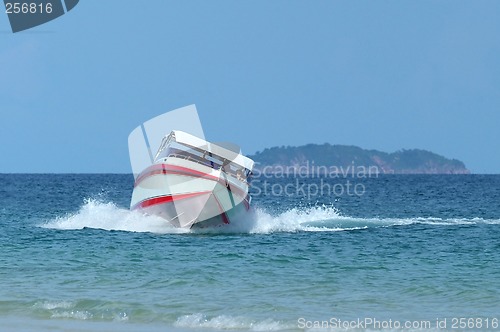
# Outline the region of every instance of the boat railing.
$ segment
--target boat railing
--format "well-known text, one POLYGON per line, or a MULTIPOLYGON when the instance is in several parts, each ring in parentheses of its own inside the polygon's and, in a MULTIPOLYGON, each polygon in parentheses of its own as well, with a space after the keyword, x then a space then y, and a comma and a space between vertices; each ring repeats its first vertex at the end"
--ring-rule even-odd
POLYGON ((199 164, 213 168, 215 167, 209 163, 208 163, 205 161, 190 155, 186 155, 174 153, 172 153, 167 156, 167 158, 169 158, 171 157, 183 159, 195 162, 199 164))
POLYGON ((175 153, 171 153, 166 157, 168 158, 172 157, 187 160, 209 167, 213 169, 221 170, 225 173, 243 182, 247 182, 246 176, 243 175, 243 171, 238 177, 238 171, 234 170, 230 167, 226 167, 222 164, 211 161, 207 159, 203 159, 203 158, 191 155, 175 153))

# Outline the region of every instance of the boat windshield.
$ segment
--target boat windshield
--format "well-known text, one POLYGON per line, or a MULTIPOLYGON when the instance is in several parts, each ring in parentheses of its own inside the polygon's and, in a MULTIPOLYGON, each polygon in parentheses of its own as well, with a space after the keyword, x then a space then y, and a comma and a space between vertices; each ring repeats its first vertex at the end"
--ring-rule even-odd
POLYGON ((222 169, 226 173, 243 180, 247 178, 252 171, 233 161, 238 156, 242 156, 235 151, 232 156, 226 153, 226 158, 212 152, 212 150, 223 148, 218 145, 213 143, 203 142, 206 144, 194 146, 177 141, 175 134, 182 137, 178 131, 175 131, 163 139, 162 143, 155 157, 155 162, 162 162, 171 157, 183 159, 195 162, 218 170, 222 169))

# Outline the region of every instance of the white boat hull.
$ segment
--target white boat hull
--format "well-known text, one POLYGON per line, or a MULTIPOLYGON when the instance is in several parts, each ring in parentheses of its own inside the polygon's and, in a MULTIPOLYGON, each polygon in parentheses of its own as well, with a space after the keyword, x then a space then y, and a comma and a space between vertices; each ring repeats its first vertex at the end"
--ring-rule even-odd
POLYGON ((137 177, 131 201, 131 210, 141 210, 148 214, 157 215, 165 219, 176 227, 190 228, 211 227, 229 224, 237 218, 241 218, 249 209, 248 183, 237 180, 220 170, 216 170, 202 164, 176 158, 170 158, 164 163, 160 163, 150 166, 137 177))

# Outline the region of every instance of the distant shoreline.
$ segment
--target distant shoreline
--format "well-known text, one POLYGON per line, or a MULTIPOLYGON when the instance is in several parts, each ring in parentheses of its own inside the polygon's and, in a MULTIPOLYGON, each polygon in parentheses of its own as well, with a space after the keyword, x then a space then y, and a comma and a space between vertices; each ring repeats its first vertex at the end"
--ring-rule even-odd
POLYGON ((360 175, 369 174, 472 174, 463 162, 456 159, 450 159, 432 152, 418 149, 402 150, 390 153, 374 150, 366 150, 356 146, 332 145, 326 143, 322 145, 312 144, 296 147, 287 146, 269 148, 250 156, 256 163, 255 170, 262 173, 279 174, 344 174, 348 173, 360 175))

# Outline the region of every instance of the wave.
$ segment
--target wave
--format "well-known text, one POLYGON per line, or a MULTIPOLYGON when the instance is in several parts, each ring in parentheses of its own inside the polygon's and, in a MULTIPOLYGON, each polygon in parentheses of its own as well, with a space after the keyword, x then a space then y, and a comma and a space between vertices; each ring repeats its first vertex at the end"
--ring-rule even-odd
POLYGON ((184 229, 176 228, 168 223, 161 217, 146 215, 138 211, 131 211, 127 209, 118 207, 113 202, 105 202, 95 199, 86 199, 83 205, 78 212, 53 219, 40 226, 47 228, 63 230, 72 230, 88 228, 97 229, 136 232, 167 233, 185 233, 190 231, 184 229))
POLYGON ((84 301, 71 302, 67 301, 48 301, 38 302, 33 305, 33 309, 51 316, 46 318, 60 318, 64 319, 87 320, 116 321, 128 321, 129 317, 126 310, 115 308, 114 304, 102 303, 95 301, 86 300, 84 301))
POLYGON ((268 319, 261 321, 255 321, 248 318, 223 315, 212 317, 208 317, 203 314, 199 313, 179 317, 174 324, 175 327, 178 327, 194 329, 198 329, 233 330, 265 331, 276 331, 291 330, 297 327, 293 325, 287 325, 281 322, 270 319, 268 319))
MULTIPOLYGON (((129 323, 132 325, 106 325, 106 331, 122 330, 131 331, 143 330, 152 331, 196 331, 200 330, 209 331, 217 330, 260 331, 285 331, 296 330, 296 324, 268 318, 257 319, 239 315, 209 315, 198 313, 183 315, 174 314, 170 315, 150 307, 139 307, 134 303, 114 302, 98 300, 81 299, 72 301, 40 300, 31 302, 15 301, 2 304, 10 306, 12 312, 23 316, 12 316, 13 329, 18 329, 19 323, 25 324, 28 317, 36 318, 39 324, 49 320, 52 328, 46 330, 55 330, 58 321, 63 323, 63 330, 70 330, 66 322, 73 321, 101 323, 129 323)), ((104 325, 77 325, 79 331, 96 331, 104 325)))
POLYGON ((342 215, 335 207, 319 206, 304 208, 294 208, 279 214, 272 214, 260 208, 255 208, 244 218, 227 226, 200 230, 191 230, 176 228, 171 225, 161 218, 156 216, 146 215, 138 211, 132 211, 117 206, 111 202, 104 202, 94 199, 87 199, 78 212, 50 220, 40 226, 46 228, 64 230, 73 230, 86 228, 135 232, 147 232, 163 234, 180 233, 258 233, 263 234, 281 232, 324 232, 349 231, 380 227, 403 226, 418 224, 422 224, 440 226, 486 224, 500 224, 500 220, 476 218, 469 219, 463 218, 451 218, 447 219, 427 217, 401 218, 359 218, 342 215))

